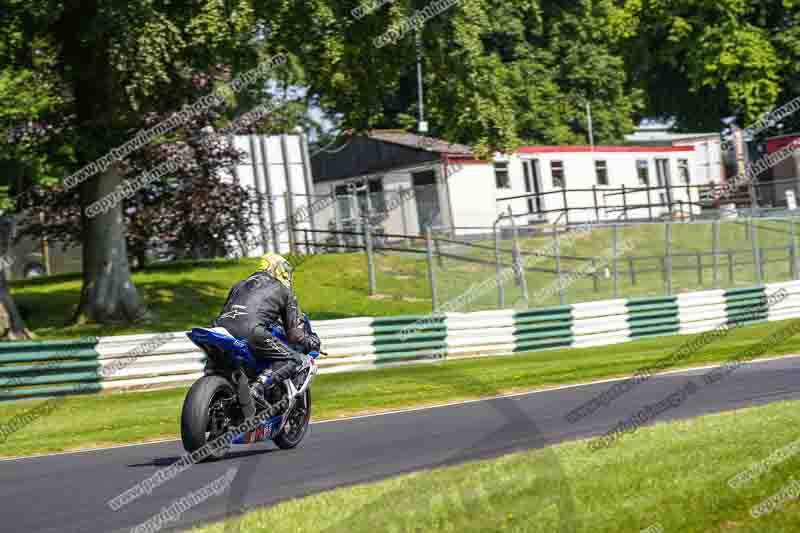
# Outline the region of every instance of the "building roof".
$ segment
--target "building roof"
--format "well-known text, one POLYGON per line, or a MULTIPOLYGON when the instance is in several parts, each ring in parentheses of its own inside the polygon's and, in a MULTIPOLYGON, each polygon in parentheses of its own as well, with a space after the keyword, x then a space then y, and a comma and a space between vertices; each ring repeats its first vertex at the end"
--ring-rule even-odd
POLYGON ((635 142, 666 142, 683 141, 695 139, 703 139, 714 138, 718 139, 722 136, 717 132, 680 133, 675 133, 659 131, 637 131, 636 133, 624 136, 626 141, 635 142))
POLYGON ((694 146, 593 146, 526 146, 518 149, 518 153, 522 154, 539 153, 576 153, 591 152, 598 153, 619 152, 623 153, 658 152, 677 152, 694 151, 694 146))
POLYGON ((472 149, 468 146, 455 143, 450 143, 442 139, 424 136, 408 132, 402 130, 380 129, 378 130, 370 130, 367 135, 373 139, 431 152, 459 155, 472 155, 472 149))

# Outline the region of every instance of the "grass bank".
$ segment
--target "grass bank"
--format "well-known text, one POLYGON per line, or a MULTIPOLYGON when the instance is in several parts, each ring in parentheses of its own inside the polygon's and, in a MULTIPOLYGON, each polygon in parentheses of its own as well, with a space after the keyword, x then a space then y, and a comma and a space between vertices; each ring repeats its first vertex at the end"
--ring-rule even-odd
MULTIPOLYGON (((69 324, 80 298, 81 278, 79 274, 50 277, 12 284, 12 293, 29 326, 40 339, 70 338, 187 330, 192 327, 208 325, 217 316, 231 287, 254 272, 258 265, 259 259, 237 259, 170 263, 144 269, 133 274, 132 279, 156 317, 151 323, 134 325, 69 324)), ((363 316, 383 316, 427 313, 431 310, 430 297, 423 262, 395 256, 382 259, 382 267, 377 276, 382 295, 378 298, 370 298, 367 293, 366 260, 362 254, 331 254, 306 257, 297 268, 295 276, 297 293, 303 310, 315 320, 321 320, 363 316)))

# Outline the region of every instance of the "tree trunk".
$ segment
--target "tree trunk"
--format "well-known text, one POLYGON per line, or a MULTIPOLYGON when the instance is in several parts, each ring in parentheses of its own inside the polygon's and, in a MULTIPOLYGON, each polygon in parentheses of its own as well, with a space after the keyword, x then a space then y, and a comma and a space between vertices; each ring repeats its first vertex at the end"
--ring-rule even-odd
POLYGON ((150 315, 142 299, 131 281, 121 203, 114 206, 106 212, 89 218, 86 213, 86 208, 115 190, 124 178, 117 165, 112 165, 105 171, 81 184, 81 196, 83 232, 83 286, 80 303, 75 318, 76 322, 92 321, 97 322, 129 323, 149 319, 150 315))
MULTIPOLYGON (((0 267, 0 337, 4 340, 32 339, 35 336, 28 330, 22 317, 9 291, 4 269, 0 267)), ((16 258, 12 254, 11 224, 9 218, 5 218, 0 224, 0 251, 4 260, 16 258)))
POLYGON ((0 269, 0 338, 7 340, 32 339, 34 336, 27 328, 10 294, 4 273, 0 269))

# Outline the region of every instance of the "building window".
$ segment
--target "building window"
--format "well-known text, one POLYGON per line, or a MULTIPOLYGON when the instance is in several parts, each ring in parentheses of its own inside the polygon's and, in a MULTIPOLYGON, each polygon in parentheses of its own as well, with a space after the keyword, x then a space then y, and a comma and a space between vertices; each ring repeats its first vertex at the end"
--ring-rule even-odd
POLYGON ((649 177, 649 162, 646 160, 636 160, 636 167, 639 185, 649 186, 650 182, 649 177))
POLYGON ((679 159, 677 163, 678 165, 678 170, 680 178, 684 184, 690 184, 690 174, 689 163, 687 159, 679 159))
POLYGON ((494 168, 496 184, 496 188, 511 188, 510 180, 508 170, 508 164, 504 162, 494 162, 494 168))
POLYGON ((369 187, 370 201, 373 211, 380 212, 386 211, 386 204, 383 186, 381 179, 374 179, 369 181, 369 187))
POLYGON ((553 187, 556 188, 565 188, 565 177, 563 161, 551 161, 550 163, 552 179, 553 187))
POLYGON ((657 184, 659 187, 670 186, 671 184, 669 166, 669 159, 655 159, 656 169, 656 174, 657 184))
POLYGON ((338 216, 345 219, 349 219, 352 215, 351 210, 351 202, 350 191, 347 185, 339 185, 335 187, 335 194, 337 201, 338 216))
POLYGON ((598 185, 608 185, 608 180, 607 165, 605 160, 595 160, 595 170, 597 182, 598 185))

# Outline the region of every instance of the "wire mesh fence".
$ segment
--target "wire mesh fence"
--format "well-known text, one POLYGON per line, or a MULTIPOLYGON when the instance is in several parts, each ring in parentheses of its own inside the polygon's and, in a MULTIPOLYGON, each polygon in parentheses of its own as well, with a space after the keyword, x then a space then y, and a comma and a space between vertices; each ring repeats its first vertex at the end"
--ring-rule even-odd
POLYGON ((606 299, 672 295, 699 290, 726 289, 779 281, 798 279, 797 218, 754 219, 574 226, 570 229, 551 226, 537 227, 501 228, 494 234, 495 246, 491 250, 491 239, 452 247, 453 253, 436 270, 437 287, 444 300, 464 304, 459 310, 533 307, 574 303, 606 299), (486 279, 481 298, 464 298, 460 296, 472 290, 477 281, 462 273, 470 269, 486 279), (482 261, 482 269, 469 266, 477 260, 482 261))
POLYGON ((671 295, 700 290, 733 288, 796 279, 800 276, 797 235, 798 218, 791 216, 700 220, 574 224, 569 226, 544 224, 514 225, 512 216, 491 227, 462 228, 434 224, 442 219, 436 208, 424 203, 432 197, 428 187, 420 187, 388 191, 322 195, 307 200, 307 213, 296 213, 280 230, 293 235, 291 244, 298 253, 362 253, 368 280, 364 290, 373 298, 390 297, 410 302, 423 302, 442 312, 541 307, 607 299, 671 295), (306 221, 314 214, 314 229, 306 221))

